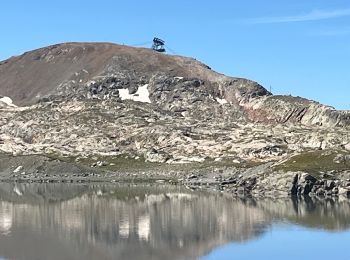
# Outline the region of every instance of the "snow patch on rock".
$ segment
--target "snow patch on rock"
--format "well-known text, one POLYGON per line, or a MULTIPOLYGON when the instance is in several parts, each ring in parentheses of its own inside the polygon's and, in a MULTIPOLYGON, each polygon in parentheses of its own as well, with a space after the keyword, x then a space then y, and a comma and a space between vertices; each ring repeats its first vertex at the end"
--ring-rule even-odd
POLYGON ((17 173, 23 169, 23 166, 18 166, 13 172, 13 173, 17 173))
POLYGON ((200 163, 205 161, 205 158, 200 157, 196 156, 191 157, 179 156, 177 156, 179 157, 174 160, 168 160, 167 163, 170 164, 185 164, 189 163, 196 162, 200 163))
POLYGON ((221 104, 221 105, 226 104, 228 103, 226 99, 221 99, 217 97, 216 100, 217 102, 221 104))
POLYGON ((145 103, 151 103, 151 101, 149 97, 148 84, 146 84, 144 85, 139 87, 136 93, 134 94, 129 94, 129 90, 127 89, 119 89, 119 96, 120 96, 122 100, 130 100, 137 101, 145 103))
POLYGON ((11 107, 17 107, 15 104, 14 105, 12 99, 6 96, 2 97, 0 95, 0 102, 2 102, 11 107))

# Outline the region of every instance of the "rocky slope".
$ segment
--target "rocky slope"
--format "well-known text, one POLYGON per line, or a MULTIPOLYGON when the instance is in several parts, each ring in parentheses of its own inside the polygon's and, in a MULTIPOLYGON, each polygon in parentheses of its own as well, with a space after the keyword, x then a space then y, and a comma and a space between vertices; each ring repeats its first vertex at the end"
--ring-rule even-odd
MULTIPOLYGON (((293 156, 311 151, 323 150, 331 153, 330 165, 342 172, 349 170, 348 159, 344 159, 346 165, 340 168, 335 159, 339 154, 348 158, 350 147, 350 112, 337 110, 303 98, 273 95, 257 83, 246 79, 230 77, 218 73, 194 59, 161 54, 148 49, 130 47, 106 43, 66 43, 43 48, 0 62, 0 151, 18 156, 38 154, 58 159, 68 158, 69 163, 84 162, 84 166, 105 167, 112 171, 120 169, 122 155, 137 161, 159 163, 187 163, 218 164, 222 167, 247 167, 272 161, 283 170, 291 170, 284 163, 293 156)), ((3 168, 3 172, 12 173, 20 164, 3 168)))

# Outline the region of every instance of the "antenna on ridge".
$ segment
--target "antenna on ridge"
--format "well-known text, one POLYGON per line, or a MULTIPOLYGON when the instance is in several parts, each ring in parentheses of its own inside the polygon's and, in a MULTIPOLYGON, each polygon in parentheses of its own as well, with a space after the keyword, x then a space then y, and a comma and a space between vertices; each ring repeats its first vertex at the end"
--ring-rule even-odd
POLYGON ((154 37, 153 42, 152 49, 158 52, 166 52, 165 47, 165 41, 162 40, 156 37, 154 37))

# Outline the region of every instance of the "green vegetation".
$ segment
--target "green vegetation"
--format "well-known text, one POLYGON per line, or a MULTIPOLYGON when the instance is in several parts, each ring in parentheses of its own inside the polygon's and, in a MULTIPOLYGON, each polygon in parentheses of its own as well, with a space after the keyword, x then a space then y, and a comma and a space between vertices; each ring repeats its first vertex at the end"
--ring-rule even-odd
POLYGON ((65 156, 54 153, 53 154, 45 155, 53 160, 58 160, 79 165, 83 167, 92 167, 102 171, 127 172, 131 173, 155 171, 164 172, 174 171, 189 172, 196 170, 205 170, 210 171, 214 169, 227 168, 233 167, 238 168, 249 168, 260 165, 260 162, 248 161, 240 163, 233 162, 233 158, 224 158, 220 161, 216 161, 213 159, 207 159, 203 162, 194 162, 182 164, 170 164, 164 163, 146 162, 144 156, 137 156, 137 157, 124 154, 114 156, 92 155, 87 157, 75 156, 65 156))
POLYGON ((203 162, 197 163, 193 163, 187 164, 188 167, 198 169, 203 169, 213 167, 220 168, 229 167, 244 168, 244 169, 253 167, 258 166, 262 164, 261 162, 253 161, 245 161, 240 163, 234 162, 233 163, 233 158, 229 157, 228 157, 216 162, 214 159, 207 159, 203 162))
POLYGON ((350 162, 343 161, 337 164, 334 159, 339 155, 348 155, 349 153, 339 150, 326 150, 324 151, 315 151, 303 153, 292 157, 288 160, 281 164, 275 167, 275 170, 292 171, 304 171, 313 174, 318 174, 321 172, 325 172, 334 170, 339 171, 350 170, 350 162))
POLYGON ((127 155, 105 156, 99 155, 94 155, 86 157, 74 156, 65 156, 57 154, 49 154, 48 157, 52 159, 57 159, 61 161, 78 164, 78 165, 88 167, 97 167, 102 170, 113 171, 133 171, 142 170, 146 171, 150 169, 154 169, 161 165, 158 163, 145 162, 145 159, 142 157, 136 159, 131 157, 127 155), (101 165, 97 165, 100 161, 101 165))
POLYGON ((127 155, 123 155, 111 156, 102 156, 100 155, 90 156, 86 158, 77 158, 76 162, 85 166, 91 166, 100 162, 104 163, 100 166, 96 165, 100 168, 104 170, 115 171, 113 170, 122 171, 128 171, 133 170, 135 171, 142 170, 146 171, 151 169, 155 169, 161 165, 158 163, 145 162, 145 160, 143 157, 139 157, 133 158, 127 155))

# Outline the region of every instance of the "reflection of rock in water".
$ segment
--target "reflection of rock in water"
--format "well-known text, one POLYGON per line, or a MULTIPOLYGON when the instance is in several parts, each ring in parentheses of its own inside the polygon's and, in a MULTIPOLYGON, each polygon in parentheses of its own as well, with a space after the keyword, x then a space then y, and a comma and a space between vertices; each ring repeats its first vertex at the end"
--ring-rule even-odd
MULTIPOLYGON (((116 188, 112 186, 85 187, 83 193, 80 185, 75 193, 73 185, 65 189, 66 195, 59 194, 59 199, 54 199, 53 190, 58 190, 58 186, 45 185, 47 187, 27 186, 25 190, 19 185, 16 193, 13 188, 8 188, 7 198, 14 197, 10 200, 0 202, 0 252, 10 258, 22 259, 46 259, 48 255, 54 260, 57 251, 57 259, 62 259, 62 252, 67 259, 187 259, 200 256, 219 245, 232 241, 242 241, 255 238, 264 231, 273 220, 285 218, 308 225, 310 217, 313 223, 322 223, 323 213, 328 212, 324 205, 309 201, 296 203, 290 200, 282 201, 261 200, 257 201, 236 199, 206 194, 185 192, 179 188, 157 187, 151 190, 143 186, 132 188, 122 186, 116 188), (51 198, 40 203, 18 203, 18 198, 30 193, 30 198, 37 196, 39 191, 41 198, 51 198), (27 255, 23 258, 18 255, 17 246, 24 250, 29 238, 35 238, 29 244, 38 251, 27 248, 27 255), (65 200, 62 198, 70 198, 73 193, 79 197, 65 200), (44 189, 49 195, 45 194, 44 189)), ((333 222, 335 228, 346 228, 349 224, 347 220, 350 215, 349 202, 344 203, 341 207, 332 206, 334 219, 328 218, 326 223, 333 222)))
POLYGON ((35 204, 47 202, 55 202, 71 199, 76 197, 86 192, 94 186, 81 185, 65 184, 66 185, 58 184, 15 184, 1 183, 0 188, 0 200, 5 201, 9 201, 18 203, 35 204))
MULTIPOLYGON (((60 245, 59 240, 69 240, 72 246, 88 251, 102 252, 106 259, 174 259, 193 258, 203 254, 216 246, 233 240, 240 241, 256 236, 269 221, 261 210, 242 203, 238 203, 221 197, 173 191, 166 189, 154 194, 142 193, 135 196, 131 193, 120 195, 128 191, 123 188, 120 192, 103 188, 83 195, 79 197, 57 203, 23 204, 16 204, 2 201, 1 209, 10 208, 12 213, 12 222, 11 231, 12 237, 25 231, 27 236, 44 234, 52 239, 56 238, 55 244, 60 245)), ((14 196, 21 196, 14 192, 14 196)), ((29 194, 36 193, 32 190, 29 194)), ((18 241, 13 241, 18 245, 18 241)))
POLYGON ((291 199, 283 200, 261 200, 257 201, 257 207, 261 209, 265 212, 269 212, 277 219, 283 219, 304 226, 315 228, 320 228, 334 231, 338 231, 346 229, 350 227, 350 201, 347 199, 339 198, 338 200, 328 199, 324 199, 320 200, 315 198, 305 197, 292 200, 291 199))
POLYGON ((11 232, 12 224, 13 213, 12 210, 12 204, 0 201, 0 235, 7 235, 11 232))

